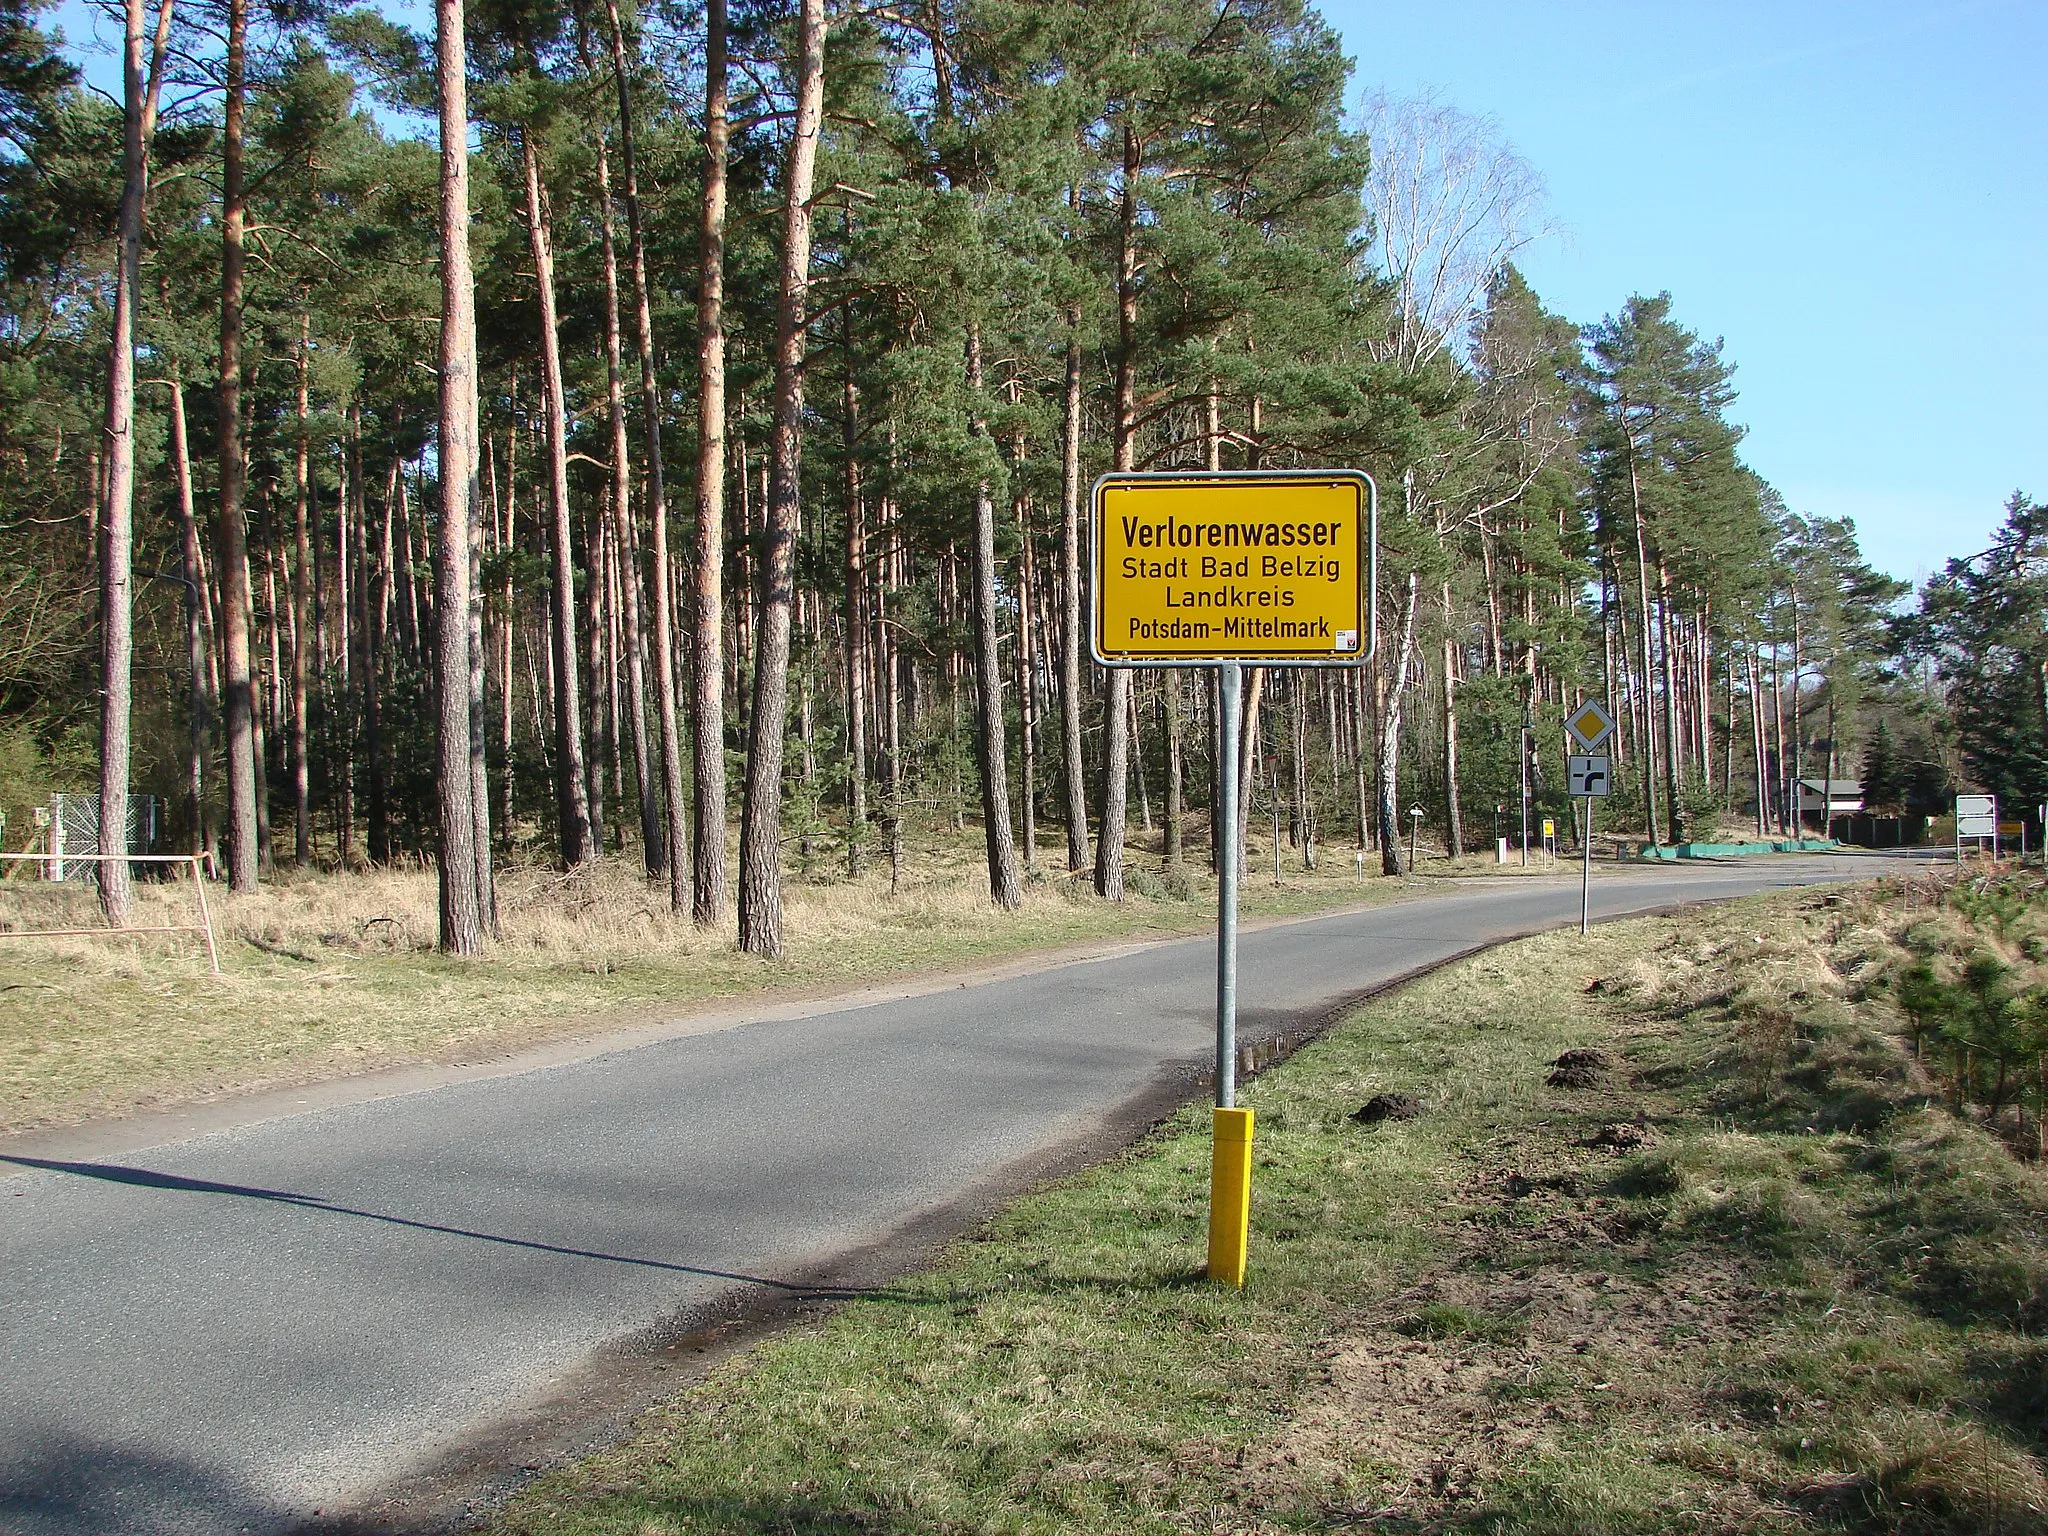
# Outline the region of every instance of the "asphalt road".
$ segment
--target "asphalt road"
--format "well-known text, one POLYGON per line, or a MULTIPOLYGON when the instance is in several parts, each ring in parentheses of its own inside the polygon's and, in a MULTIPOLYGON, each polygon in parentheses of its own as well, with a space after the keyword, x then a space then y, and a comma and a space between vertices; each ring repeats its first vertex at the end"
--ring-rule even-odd
MULTIPOLYGON (((1169 1075, 1192 1087, 1213 1039, 1213 940, 1186 940, 878 1005, 753 1022, 545 1068, 297 1115, 87 1162, 0 1155, 0 1532, 228 1533, 281 1530, 411 1473, 558 1384, 603 1345, 713 1308, 751 1286, 802 1275, 957 1201, 962 1191, 1089 1135, 1169 1075)), ((1242 1028, 1252 1038, 1321 1011, 1340 998, 1477 944, 1577 918, 1576 881, 1463 881, 1430 898, 1248 932, 1241 943, 1242 1028)), ((1598 875, 1592 888, 1596 916, 1880 873, 1898 862, 1883 856, 1802 856, 1598 875)))

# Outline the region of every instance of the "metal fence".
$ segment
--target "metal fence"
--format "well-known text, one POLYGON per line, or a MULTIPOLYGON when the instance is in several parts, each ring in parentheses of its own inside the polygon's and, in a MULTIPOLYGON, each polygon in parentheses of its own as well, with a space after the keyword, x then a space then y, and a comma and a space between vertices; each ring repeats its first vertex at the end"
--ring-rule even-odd
MULTIPOLYGON (((75 880, 97 885, 100 862, 101 800, 98 794, 53 794, 50 809, 49 846, 46 873, 51 881, 75 880)), ((127 815, 128 830, 127 847, 131 855, 152 855, 158 836, 158 800, 153 795, 133 795, 128 798, 127 815)))

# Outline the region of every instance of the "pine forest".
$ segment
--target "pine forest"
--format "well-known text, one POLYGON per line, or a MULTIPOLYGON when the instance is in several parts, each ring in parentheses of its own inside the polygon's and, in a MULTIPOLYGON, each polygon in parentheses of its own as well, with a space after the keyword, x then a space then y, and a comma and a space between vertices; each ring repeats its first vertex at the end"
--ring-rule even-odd
MULTIPOLYGON (((237 893, 305 868, 433 867, 444 951, 488 950, 505 868, 614 862, 643 872, 665 914, 779 956, 791 882, 860 879, 888 892, 936 839, 971 843, 999 909, 1044 880, 1106 900, 1206 871, 1216 845, 1218 689, 1207 671, 1102 669, 1088 647, 1088 487, 1104 471, 1364 468, 1382 493, 1377 659, 1360 668, 1250 670, 1243 690, 1239 810, 1293 850, 1400 875, 1421 831, 1436 854, 1493 851, 1523 793, 1574 843, 1562 719, 1588 697, 1611 711, 1618 782, 1601 830, 1669 844, 1729 823, 1798 836, 1797 781, 1861 777, 1874 807, 1936 814, 1956 784, 1999 772, 2011 796, 2048 790, 2038 505, 2016 495, 2000 544, 1911 593, 1865 561, 1850 522, 1802 516, 1744 463, 1735 361, 1649 273, 1603 317, 1563 317, 1530 285, 1517 258, 1550 233, 1541 177, 1484 121, 1442 100, 1362 94, 1336 32, 1303 0, 680 0, 440 0, 399 20, 322 1, 124 0, 101 23, 123 38, 120 93, 95 90, 34 0, 0 0, 0 777, 7 849, 31 849, 51 792, 97 793, 104 826, 150 796, 159 848, 195 852, 237 893)), ((105 865, 98 900, 118 923, 145 866, 105 865)))

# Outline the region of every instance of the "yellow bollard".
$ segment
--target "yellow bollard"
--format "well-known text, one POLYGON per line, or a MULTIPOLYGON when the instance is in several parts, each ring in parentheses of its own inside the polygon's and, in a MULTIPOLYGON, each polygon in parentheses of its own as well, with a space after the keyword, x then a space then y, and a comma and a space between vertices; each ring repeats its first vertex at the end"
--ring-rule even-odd
POLYGON ((1246 1108, 1217 1108, 1213 1110, 1211 1199, 1207 1273, 1209 1278, 1242 1288, 1246 1275, 1254 1119, 1254 1111, 1246 1108))

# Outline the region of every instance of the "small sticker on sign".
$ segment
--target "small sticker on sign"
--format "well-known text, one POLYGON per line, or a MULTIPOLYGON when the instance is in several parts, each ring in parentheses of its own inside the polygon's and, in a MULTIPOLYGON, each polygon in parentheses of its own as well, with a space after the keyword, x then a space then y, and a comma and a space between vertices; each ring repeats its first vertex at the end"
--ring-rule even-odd
POLYGON ((1336 636, 1334 649, 1341 652, 1347 652, 1357 649, 1358 630, 1352 629, 1339 631, 1336 636))

